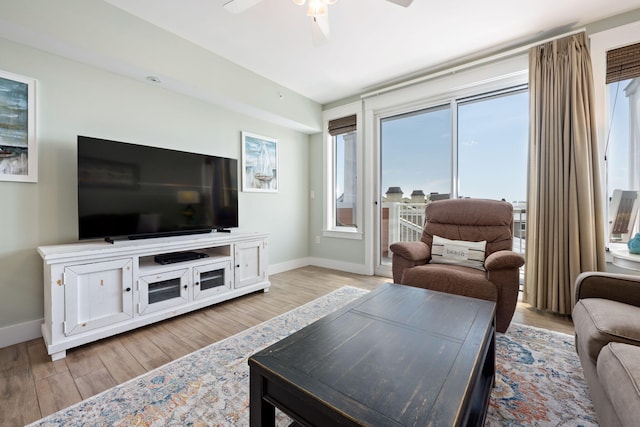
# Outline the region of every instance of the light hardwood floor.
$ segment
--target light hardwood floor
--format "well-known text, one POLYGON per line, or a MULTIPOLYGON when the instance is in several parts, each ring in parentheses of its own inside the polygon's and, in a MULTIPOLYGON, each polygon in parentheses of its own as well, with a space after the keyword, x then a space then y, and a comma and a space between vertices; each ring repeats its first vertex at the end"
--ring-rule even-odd
MULTIPOLYGON (((110 338, 67 351, 67 358, 52 363, 41 338, 0 349, 0 427, 21 426, 64 408, 189 353, 269 319, 346 285, 372 290, 391 280, 383 277, 363 276, 315 267, 306 267, 270 276, 272 285, 269 293, 258 292, 110 338)), ((538 312, 519 302, 513 322, 530 325, 566 333, 573 334, 573 324, 566 318, 538 312)))

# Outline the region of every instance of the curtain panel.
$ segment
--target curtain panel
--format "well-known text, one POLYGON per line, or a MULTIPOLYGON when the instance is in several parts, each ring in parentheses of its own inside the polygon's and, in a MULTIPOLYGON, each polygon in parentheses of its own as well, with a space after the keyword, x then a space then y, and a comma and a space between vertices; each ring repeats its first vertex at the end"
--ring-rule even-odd
POLYGON ((536 308, 561 314, 570 314, 575 303, 574 288, 575 279, 582 271, 601 271, 605 270, 604 228, 594 103, 593 81, 590 56, 584 32, 533 47, 529 53, 530 126, 527 208, 527 227, 524 300, 536 308))

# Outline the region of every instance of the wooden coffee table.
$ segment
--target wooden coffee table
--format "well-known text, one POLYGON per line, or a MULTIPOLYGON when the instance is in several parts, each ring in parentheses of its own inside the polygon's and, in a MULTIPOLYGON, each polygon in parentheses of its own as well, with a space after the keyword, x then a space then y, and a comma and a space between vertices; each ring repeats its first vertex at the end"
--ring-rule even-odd
POLYGON ((249 359, 250 373, 250 426, 274 426, 275 406, 302 425, 384 426, 483 425, 495 371, 495 303, 401 285, 386 284, 372 292, 254 355, 249 359))

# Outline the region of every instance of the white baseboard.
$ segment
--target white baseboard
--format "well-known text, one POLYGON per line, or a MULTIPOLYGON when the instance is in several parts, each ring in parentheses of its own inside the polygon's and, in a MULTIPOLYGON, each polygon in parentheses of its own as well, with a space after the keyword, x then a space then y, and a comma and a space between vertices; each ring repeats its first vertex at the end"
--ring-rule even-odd
POLYGON ((268 270, 270 275, 279 273, 310 265, 342 271, 357 274, 368 275, 366 266, 361 264, 348 263, 335 260, 320 258, 306 257, 308 258, 304 258, 277 264, 270 265, 268 270))
POLYGON ((322 258, 310 258, 311 262, 308 264, 311 265, 326 268, 347 272, 357 274, 366 275, 370 275, 367 268, 364 264, 358 264, 343 262, 335 260, 322 258))
POLYGON ((280 273, 298 268, 304 267, 312 264, 310 258, 302 258, 300 259, 288 261, 281 263, 269 265, 268 270, 268 274, 271 275, 280 273))
POLYGON ((45 319, 37 319, 23 323, 0 328, 0 348, 6 347, 23 342, 42 337, 41 326, 45 319))

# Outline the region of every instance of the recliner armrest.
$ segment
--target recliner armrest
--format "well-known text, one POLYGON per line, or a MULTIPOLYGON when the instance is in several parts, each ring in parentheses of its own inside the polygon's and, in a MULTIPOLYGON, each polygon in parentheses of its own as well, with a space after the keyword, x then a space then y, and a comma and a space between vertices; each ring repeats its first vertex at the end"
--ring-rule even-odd
POLYGON ((507 250, 502 250, 491 253, 485 260, 484 265, 487 271, 492 271, 504 269, 518 268, 524 265, 524 258, 519 254, 513 251, 507 250))
POLYGON ((588 298, 600 298, 607 299, 636 306, 640 306, 640 276, 614 273, 596 272, 583 272, 577 278, 575 284, 575 294, 576 302, 581 299, 588 298))
POLYGON ((431 252, 430 247, 420 240, 415 242, 398 242, 391 244, 390 249, 394 255, 397 255, 410 261, 416 262, 428 260, 431 256, 431 252))

